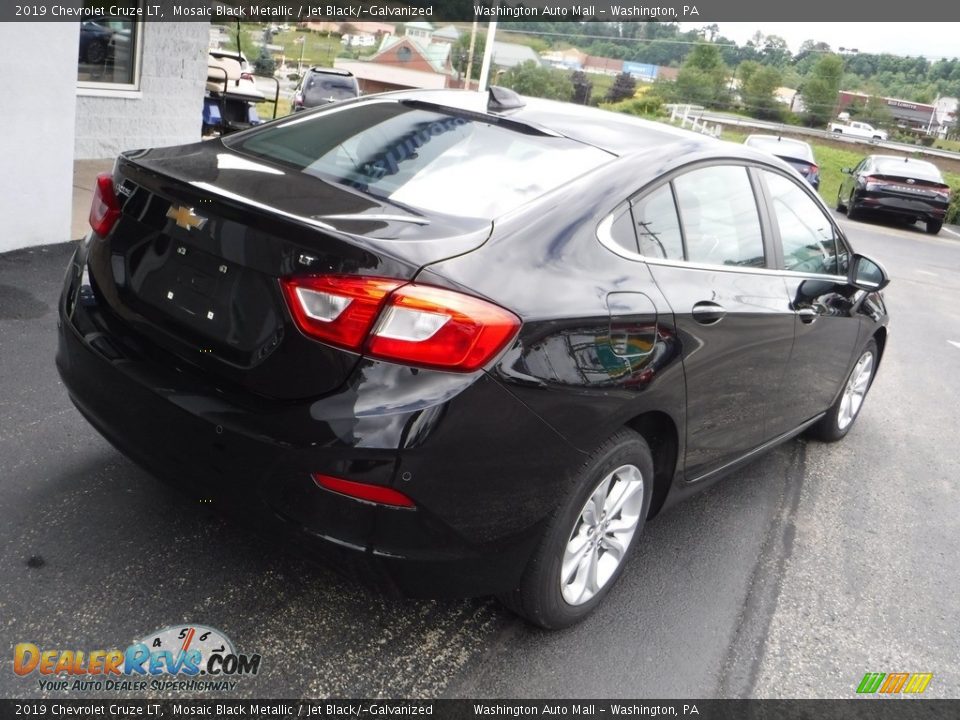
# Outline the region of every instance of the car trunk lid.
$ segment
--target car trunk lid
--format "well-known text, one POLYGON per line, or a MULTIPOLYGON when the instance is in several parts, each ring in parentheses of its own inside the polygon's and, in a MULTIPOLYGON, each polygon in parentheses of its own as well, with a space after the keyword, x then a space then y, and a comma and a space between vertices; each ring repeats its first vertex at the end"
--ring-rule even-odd
POLYGON ((294 326, 279 285, 279 278, 297 274, 337 273, 412 279, 422 265, 479 247, 489 235, 490 221, 455 222, 441 216, 427 217, 330 182, 234 154, 217 140, 192 146, 130 154, 119 159, 113 179, 122 213, 106 239, 92 243, 90 266, 93 281, 111 310, 154 344, 216 380, 267 397, 289 399, 316 396, 335 390, 350 375, 360 356, 304 337, 294 326))

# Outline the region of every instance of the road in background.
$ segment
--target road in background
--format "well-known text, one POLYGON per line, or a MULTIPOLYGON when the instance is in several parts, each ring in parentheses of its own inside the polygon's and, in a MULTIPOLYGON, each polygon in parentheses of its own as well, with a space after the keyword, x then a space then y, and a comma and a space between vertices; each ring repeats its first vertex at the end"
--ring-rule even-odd
POLYGON ((388 600, 297 558, 160 483, 116 452, 73 409, 53 367, 57 298, 70 247, 53 246, 0 256, 0 524, 8 535, 0 548, 0 697, 41 697, 35 678, 12 673, 12 646, 23 641, 48 648, 113 649, 166 625, 195 621, 222 629, 241 651, 263 655, 262 673, 239 686, 234 696, 670 697, 757 696, 850 697, 865 672, 934 672, 926 695, 960 697, 956 658, 960 652, 960 577, 952 560, 960 554, 957 429, 960 340, 960 242, 907 229, 841 220, 857 249, 883 261, 894 279, 886 294, 893 315, 889 344, 873 389, 852 434, 839 445, 794 440, 650 523, 620 582, 595 615, 571 630, 549 634, 531 629, 488 599, 441 602, 388 600))

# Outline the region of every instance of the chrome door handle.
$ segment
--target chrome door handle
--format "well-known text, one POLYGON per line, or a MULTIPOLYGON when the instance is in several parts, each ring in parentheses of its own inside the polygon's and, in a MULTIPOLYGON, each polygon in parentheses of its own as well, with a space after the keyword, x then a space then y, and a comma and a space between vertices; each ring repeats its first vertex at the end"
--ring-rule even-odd
POLYGON ((717 323, 726 315, 726 311, 722 306, 712 302, 704 301, 695 304, 692 309, 692 315, 695 321, 701 324, 710 325, 717 323))

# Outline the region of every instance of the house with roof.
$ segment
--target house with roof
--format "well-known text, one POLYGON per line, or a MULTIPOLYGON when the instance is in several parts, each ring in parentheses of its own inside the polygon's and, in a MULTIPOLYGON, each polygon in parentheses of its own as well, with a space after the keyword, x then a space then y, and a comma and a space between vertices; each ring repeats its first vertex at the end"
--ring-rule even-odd
POLYGON ((495 41, 491 61, 492 65, 500 68, 509 69, 527 62, 532 61, 539 65, 543 64, 540 57, 530 46, 513 43, 495 41))
POLYGON ((453 25, 448 25, 435 31, 432 35, 432 42, 445 42, 453 45, 460 39, 462 32, 453 25))
MULTIPOLYGON (((948 128, 942 121, 943 117, 942 113, 938 113, 938 105, 914 102, 897 98, 884 97, 880 98, 889 111, 893 120, 900 128, 920 134, 938 135, 942 136, 946 134, 948 128)), ((863 105, 870 100, 871 96, 861 93, 847 91, 841 91, 838 96, 837 113, 848 110, 853 105, 863 105)))
POLYGON ((428 22, 414 21, 403 24, 403 35, 384 36, 377 52, 373 57, 363 60, 337 59, 334 64, 336 68, 350 71, 357 79, 362 92, 366 94, 411 88, 438 89, 457 86, 451 59, 451 43, 433 41, 434 27, 428 22))

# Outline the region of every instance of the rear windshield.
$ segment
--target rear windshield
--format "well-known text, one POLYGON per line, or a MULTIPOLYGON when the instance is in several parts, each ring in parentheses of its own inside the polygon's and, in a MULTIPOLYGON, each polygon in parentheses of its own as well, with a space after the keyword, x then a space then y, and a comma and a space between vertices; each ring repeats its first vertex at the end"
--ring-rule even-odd
POLYGON ((469 116, 461 116, 392 101, 366 102, 275 125, 223 141, 233 149, 292 167, 302 172, 364 192, 384 200, 425 211, 488 219, 498 217, 615 158, 612 154, 566 138, 519 131, 469 116))
POLYGON ((936 166, 928 162, 913 160, 906 162, 902 159, 882 157, 874 157, 874 172, 885 175, 890 175, 913 178, 942 183, 944 179, 936 166))
POLYGON ((354 78, 317 74, 312 74, 307 78, 304 88, 304 94, 311 99, 330 99, 339 100, 358 96, 357 89, 354 78))
POLYGON ((813 156, 811 148, 805 143, 801 141, 763 137, 753 137, 748 139, 747 144, 749 146, 774 155, 783 156, 799 159, 813 161, 813 156))

